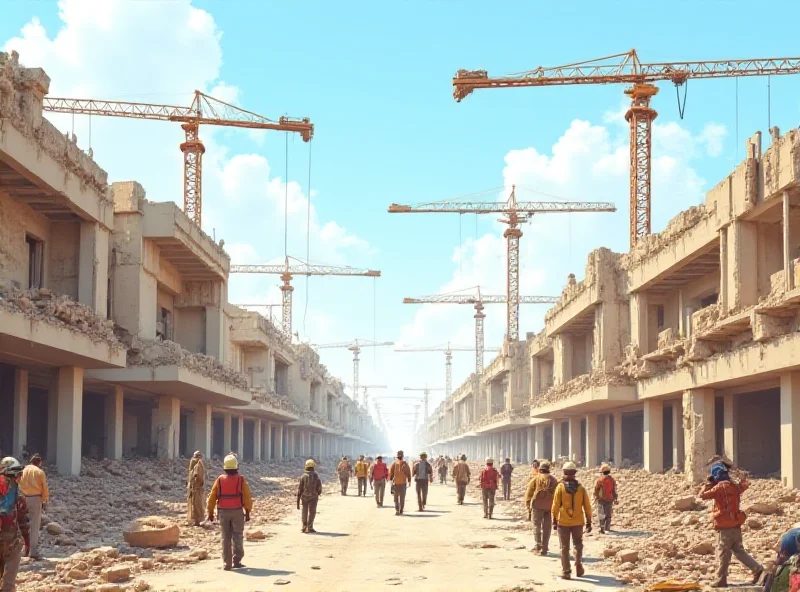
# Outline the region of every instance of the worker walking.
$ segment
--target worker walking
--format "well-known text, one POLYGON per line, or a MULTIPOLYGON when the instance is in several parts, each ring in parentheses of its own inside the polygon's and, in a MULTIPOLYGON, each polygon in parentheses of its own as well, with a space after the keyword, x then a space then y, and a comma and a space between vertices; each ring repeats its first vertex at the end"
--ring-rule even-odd
POLYGON ((554 495, 558 482, 556 478, 550 474, 550 463, 545 461, 539 465, 537 474, 532 477, 527 487, 525 499, 529 520, 532 520, 534 529, 534 551, 546 556, 549 551, 549 544, 552 528, 552 511, 554 495))
POLYGON ((439 477, 439 484, 446 484, 447 473, 448 469, 448 465, 447 461, 444 456, 440 455, 436 462, 436 467, 439 477))
POLYGON ((302 533, 315 533, 313 526, 317 509, 318 499, 322 492, 322 487, 321 480, 315 470, 316 464, 312 458, 305 462, 305 471, 299 481, 297 497, 297 507, 299 510, 302 502, 302 533))
POLYGON ((49 499, 49 492, 46 475, 42 468, 42 456, 37 453, 31 457, 30 462, 23 470, 19 482, 19 487, 25 497, 28 509, 30 529, 30 550, 26 555, 33 559, 40 559, 38 547, 41 523, 42 512, 49 499))
POLYGON ((337 468, 337 473, 339 478, 341 489, 341 495, 346 497, 350 478, 353 472, 353 469, 349 461, 347 456, 343 456, 337 468))
POLYGON ((562 579, 571 579, 570 548, 570 541, 574 545, 575 553, 575 567, 577 576, 582 577, 585 573, 582 561, 584 524, 587 532, 591 532, 592 524, 592 509, 588 493, 575 477, 578 469, 572 461, 565 463, 562 468, 563 472, 562 480, 555 489, 551 511, 554 526, 558 532, 561 548, 562 579))
POLYGON ((615 479, 610 475, 611 471, 611 467, 607 464, 601 465, 601 477, 598 478, 595 484, 593 496, 596 502, 598 515, 599 527, 599 532, 602 534, 610 530, 613 505, 618 503, 618 499, 615 479))
POLYGON ((366 461, 364 455, 361 455, 356 463, 354 472, 357 479, 358 489, 358 496, 366 496, 367 490, 367 480, 369 472, 370 463, 366 461))
POLYGON ((402 515, 403 513, 407 487, 411 479, 411 470, 408 464, 404 459, 404 454, 401 449, 397 454, 396 460, 392 464, 389 471, 389 478, 392 484, 392 491, 396 511, 396 515, 402 515))
POLYGON ((199 527, 204 517, 203 502, 205 498, 204 492, 206 477, 206 470, 202 459, 203 455, 200 451, 196 451, 191 459, 188 470, 187 483, 187 523, 199 527))
POLYGON ((502 478, 503 492, 503 497, 505 501, 510 500, 511 490, 511 479, 514 468, 510 461, 510 458, 506 458, 504 464, 500 467, 500 473, 502 478))
POLYGON ((5 592, 15 592, 17 576, 22 555, 30 553, 30 536, 28 510, 26 500, 19 487, 19 482, 23 469, 22 465, 13 457, 7 457, 0 461, 0 591, 5 592))
POLYGON ((463 453, 460 457, 460 461, 453 466, 452 477, 456 485, 457 497, 457 503, 462 506, 463 504, 467 485, 470 483, 470 469, 466 462, 467 458, 463 453))
POLYGON ((424 511, 427 502, 427 498, 429 483, 433 483, 433 467, 427 460, 427 453, 421 451, 420 456, 420 460, 414 463, 412 472, 415 482, 419 512, 424 511))
POLYGON ((241 561, 244 555, 243 536, 245 522, 249 522, 253 504, 249 485, 243 476, 238 473, 239 466, 238 459, 232 453, 224 458, 223 465, 224 473, 215 480, 208 499, 207 508, 209 522, 214 521, 214 511, 216 507, 222 533, 222 553, 225 570, 244 567, 241 561))
POLYGON ((493 467, 494 461, 492 458, 487 458, 485 467, 481 472, 479 476, 479 486, 482 492, 482 496, 484 515, 485 519, 491 519, 494 507, 496 490, 498 489, 498 483, 501 477, 500 473, 493 467))
POLYGON ((699 493, 702 500, 713 500, 713 525, 717 533, 717 557, 718 565, 716 581, 711 585, 715 587, 727 587, 727 577, 732 554, 753 573, 752 585, 755 585, 764 571, 762 566, 745 551, 742 540, 741 525, 746 521, 746 514, 740 510, 741 495, 750 485, 744 477, 738 484, 731 481, 728 468, 723 462, 717 462, 712 465, 708 479, 699 493))
POLYGON ((376 503, 378 508, 383 507, 383 505, 386 482, 389 475, 389 470, 387 466, 383 461, 382 455, 378 455, 375 464, 371 466, 370 473, 370 483, 373 489, 376 503))

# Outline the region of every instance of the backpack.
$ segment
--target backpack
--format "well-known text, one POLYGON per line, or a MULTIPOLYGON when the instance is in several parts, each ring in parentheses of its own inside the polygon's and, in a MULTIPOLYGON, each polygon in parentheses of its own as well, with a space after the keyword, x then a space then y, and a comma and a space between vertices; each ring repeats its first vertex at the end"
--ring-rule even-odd
POLYGON ((555 478, 548 474, 541 474, 545 476, 545 479, 541 479, 537 486, 543 485, 546 481, 546 488, 540 489, 537 491, 534 500, 545 500, 549 498, 552 500, 554 489, 553 481, 555 481, 555 478))
POLYGON ((598 490, 598 499, 602 501, 613 501, 614 497, 614 481, 612 477, 608 476, 605 476, 600 479, 600 484, 601 486, 598 490))

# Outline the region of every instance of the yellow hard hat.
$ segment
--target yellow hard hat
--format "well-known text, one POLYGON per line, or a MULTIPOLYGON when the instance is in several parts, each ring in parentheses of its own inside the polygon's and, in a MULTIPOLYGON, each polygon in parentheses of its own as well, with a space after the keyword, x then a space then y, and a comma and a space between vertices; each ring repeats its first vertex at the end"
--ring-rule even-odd
POLYGON ((313 459, 309 459, 305 461, 305 469, 315 468, 316 464, 314 460, 313 459))
POLYGON ((223 467, 226 470, 238 470, 239 466, 238 460, 235 455, 229 454, 224 458, 223 467))
POLYGON ((575 463, 571 461, 568 461, 563 465, 562 470, 566 472, 567 471, 577 471, 577 467, 575 463))

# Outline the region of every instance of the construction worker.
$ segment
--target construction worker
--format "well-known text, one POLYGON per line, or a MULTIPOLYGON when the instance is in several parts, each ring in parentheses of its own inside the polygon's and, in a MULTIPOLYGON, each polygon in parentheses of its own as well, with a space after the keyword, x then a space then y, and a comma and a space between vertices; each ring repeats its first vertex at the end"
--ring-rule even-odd
POLYGON ((601 475, 597 480, 595 484, 593 495, 597 507, 599 526, 599 532, 602 534, 610 530, 613 505, 618 503, 618 499, 615 479, 610 475, 611 471, 610 465, 604 463, 601 467, 601 475))
POLYGON ((42 513, 43 509, 49 500, 49 491, 45 472, 41 469, 42 459, 41 454, 35 453, 30 460, 30 464, 23 469, 19 482, 19 487, 26 499, 30 524, 30 551, 25 554, 33 559, 40 559, 38 547, 42 513))
POLYGON ((193 455, 188 468, 187 485, 187 523, 199 527, 204 517, 203 502, 205 496, 204 492, 206 477, 206 471, 204 463, 202 459, 203 455, 200 451, 196 451, 193 455))
POLYGON ((591 532, 592 512, 590 499, 588 493, 575 477, 577 470, 575 463, 568 461, 562 466, 563 474, 562 481, 556 486, 551 510, 552 514, 553 525, 558 532, 561 548, 562 578, 567 580, 571 579, 570 548, 570 540, 574 546, 576 575, 581 578, 584 574, 584 569, 582 561, 583 541, 583 534, 584 524, 587 532, 591 532))
POLYGON ((539 552, 543 557, 549 553, 549 544, 552 528, 552 509, 554 494, 559 481, 550 473, 551 467, 549 462, 545 461, 538 466, 538 473, 533 476, 529 482, 525 496, 525 501, 528 512, 528 519, 533 521, 534 530, 535 552, 539 552))
POLYGON ((727 577, 732 554, 753 573, 752 585, 757 583, 764 570, 762 566, 747 553, 743 547, 741 525, 746 521, 746 514, 740 510, 741 494, 750 486, 745 477, 737 483, 731 482, 728 466, 721 462, 712 464, 708 480, 701 489, 699 495, 702 500, 714 500, 713 517, 713 525, 717 533, 717 559, 718 563, 717 578, 711 587, 728 587, 727 577))
POLYGON ((396 511, 396 515, 402 515, 403 513, 407 487, 411 479, 411 470, 408 464, 404 459, 404 454, 402 450, 397 451, 396 459, 392 464, 389 471, 389 478, 392 484, 392 491, 396 511))
POLYGON ((467 484, 470 482, 470 469, 466 462, 467 456, 462 454, 458 463, 453 466, 452 477, 456 485, 457 495, 457 502, 459 505, 463 505, 467 484))
POLYGON ((337 475, 338 473, 341 489, 341 495, 346 497, 350 478, 353 472, 353 469, 349 461, 347 456, 343 456, 337 468, 337 475))
POLYGON ((494 462, 493 458, 486 458, 486 465, 479 475, 479 485, 482 495, 484 514, 485 519, 491 519, 493 512, 496 492, 501 475, 493 466, 494 462))
POLYGON ((249 522, 253 504, 249 486, 244 477, 238 473, 239 463, 235 455, 229 454, 224 458, 223 465, 224 473, 217 478, 212 487, 207 503, 208 521, 213 523, 215 507, 216 508, 222 532, 222 551, 224 566, 224 571, 244 567, 241 561, 244 555, 243 536, 245 522, 249 522))
POLYGON ((511 479, 514 468, 511 463, 510 458, 506 458, 504 463, 499 470, 502 478, 503 492, 503 500, 510 500, 511 490, 511 479))
POLYGON ((315 533, 313 526, 317 508, 318 499, 322 492, 322 487, 321 480, 315 470, 316 464, 312 458, 306 461, 304 466, 305 470, 299 481, 297 497, 297 507, 299 511, 302 501, 302 533, 315 533))
POLYGON ((28 555, 30 551, 30 537, 28 509, 25 497, 18 485, 23 469, 22 465, 13 457, 5 457, 0 462, 0 591, 5 592, 16 592, 16 580, 22 555, 28 555))
POLYGON ((435 470, 437 471, 439 478, 439 484, 446 484, 447 468, 447 461, 443 455, 439 455, 437 459, 434 464, 435 470))
POLYGON ((361 455, 356 463, 354 472, 357 479, 358 487, 358 496, 366 496, 367 490, 367 480, 369 473, 370 464, 365 459, 364 455, 361 455))
POLYGON ((370 467, 370 484, 373 489, 377 506, 379 508, 383 507, 383 503, 385 490, 386 481, 389 475, 389 470, 387 466, 383 461, 382 455, 378 455, 376 458, 376 463, 370 467))
POLYGON ((531 477, 535 476, 539 472, 540 466, 541 464, 539 460, 534 460, 531 464, 531 477))
POLYGON ((433 482, 433 467, 427 460, 427 452, 420 452, 420 460, 413 464, 412 472, 415 482, 419 511, 424 511, 427 501, 427 497, 429 484, 433 482))

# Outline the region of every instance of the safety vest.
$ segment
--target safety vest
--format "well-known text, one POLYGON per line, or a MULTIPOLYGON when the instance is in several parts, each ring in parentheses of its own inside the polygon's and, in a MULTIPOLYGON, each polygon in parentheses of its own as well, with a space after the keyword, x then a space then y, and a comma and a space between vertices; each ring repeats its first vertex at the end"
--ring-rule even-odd
POLYGON ((224 509, 239 509, 243 508, 243 498, 242 494, 244 478, 239 474, 233 475, 224 474, 218 477, 218 482, 219 486, 217 507, 221 510, 224 509))

